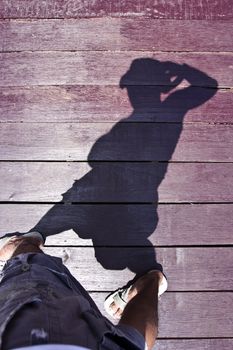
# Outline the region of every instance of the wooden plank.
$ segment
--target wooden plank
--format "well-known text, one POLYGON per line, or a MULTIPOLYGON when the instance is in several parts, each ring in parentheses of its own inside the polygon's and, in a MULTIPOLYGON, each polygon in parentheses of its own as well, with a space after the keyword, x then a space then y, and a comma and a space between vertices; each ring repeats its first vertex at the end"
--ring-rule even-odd
MULTIPOLYGON (((216 87, 216 79, 220 87, 233 87, 231 70, 232 70, 232 53, 166 53, 146 51, 140 52, 100 52, 96 51, 88 52, 66 52, 24 52, 2 53, 0 57, 1 61, 0 73, 1 77, 1 86, 48 85, 118 85, 121 78, 121 85, 172 85, 170 78, 175 75, 183 81, 179 86, 188 86, 186 85, 209 87, 216 87), (125 75, 134 59, 144 58, 144 60, 136 60, 127 75, 125 75), (167 77, 166 69, 169 68, 171 73, 167 77), (161 64, 169 60, 172 63, 161 64), (198 67, 199 71, 195 69, 191 67, 198 67), (148 60, 149 57, 154 60, 148 60)), ((153 92, 157 95, 161 93, 161 88, 153 92)), ((140 91, 145 93, 145 89, 140 91)))
POLYGON ((66 203, 75 202, 144 202, 158 202, 157 189, 159 185, 159 202, 232 202, 233 192, 232 186, 233 176, 233 163, 224 164, 218 163, 173 163, 169 164, 165 163, 132 163, 105 163, 71 163, 15 162, 11 163, 3 162, 0 169, 0 177, 3 185, 0 196, 0 201, 26 201, 47 202, 60 201, 62 198, 61 193, 65 194, 63 199, 66 203))
POLYGON ((62 246, 76 245, 81 246, 92 245, 94 237, 108 237, 109 232, 119 239, 110 241, 106 238, 105 245, 122 245, 126 246, 131 245, 137 246, 142 244, 142 240, 148 237, 151 243, 156 246, 221 245, 233 244, 232 230, 233 224, 233 204, 192 204, 184 205, 180 204, 172 205, 158 205, 157 211, 155 205, 121 205, 117 204, 113 205, 100 205, 96 204, 88 205, 65 205, 58 204, 54 206, 43 204, 1 204, 0 209, 0 236, 7 232, 26 232, 30 230, 40 221, 36 229, 52 236, 47 237, 46 244, 62 246), (59 232, 63 233, 55 234, 59 232))
POLYGON ((232 350, 233 344, 233 339, 186 339, 162 340, 160 339, 156 341, 156 344, 153 350, 185 350, 189 349, 190 350, 205 349, 220 350, 218 349, 225 350, 232 350))
POLYGON ((201 248, 164 248, 142 247, 62 247, 45 247, 45 252, 51 255, 55 255, 62 258, 64 262, 71 272, 84 286, 87 290, 102 291, 110 291, 122 286, 129 280, 133 278, 135 273, 141 274, 156 266, 156 261, 162 265, 169 282, 169 291, 214 291, 218 290, 225 291, 232 291, 233 285, 232 267, 233 261, 233 253, 232 248, 215 248, 211 247, 201 248))
POLYGON ((170 0, 169 2, 149 0, 144 1, 136 0, 123 0, 117 1, 111 0, 107 1, 91 0, 93 1, 71 0, 62 1, 58 0, 48 0, 42 3, 38 0, 31 0, 29 4, 27 0, 2 0, 0 4, 0 14, 1 18, 69 18, 92 17, 103 17, 107 16, 118 17, 149 17, 163 19, 212 19, 232 19, 232 5, 231 0, 199 0, 201 1, 191 0, 187 1, 183 0, 170 0))
POLYGON ((182 127, 182 124, 135 123, 97 123, 94 128, 92 123, 73 124, 23 123, 11 124, 3 123, 0 128, 0 140, 1 145, 0 154, 0 160, 62 160, 117 161, 211 161, 233 162, 233 156, 232 152, 233 146, 233 125, 218 125, 198 124, 200 125, 187 124, 182 127))
POLYGON ((0 22, 0 33, 1 31, 0 45, 1 51, 10 51, 63 50, 123 50, 180 51, 232 51, 233 47, 231 33, 233 29, 233 22, 225 21, 178 21, 170 20, 136 19, 108 18, 98 18, 70 20, 6 20, 0 22), (174 35, 174 28, 175 27, 176 35, 174 35))
MULTIPOLYGON (((232 337, 233 326, 232 325, 232 311, 233 293, 166 293, 161 299, 159 303, 159 338, 178 338, 170 340, 160 340, 153 350, 160 349, 170 349, 170 347, 165 348, 168 342, 171 342, 171 349, 217 349, 231 349, 228 347, 232 344, 232 340, 222 339, 194 339, 186 339, 179 342, 179 338, 204 338, 232 337), (163 346, 159 347, 162 341, 163 346), (179 346, 184 340, 184 343, 179 346)), ((103 303, 107 294, 98 293, 91 293, 92 296, 103 313, 103 303)))
MULTIPOLYGON (((166 108, 164 103, 153 103, 152 95, 146 106, 142 104, 139 112, 132 113, 132 107, 129 101, 126 90, 115 86, 44 86, 37 86, 33 87, 5 87, 0 88, 0 122, 61 122, 119 122, 180 122, 180 116, 183 112, 183 97, 178 95, 176 101, 176 109, 172 101, 166 101, 166 108)), ((218 92, 208 101, 196 108, 192 109, 185 115, 184 122, 233 123, 232 115, 233 105, 232 90, 218 90, 218 92)), ((192 96, 196 92, 194 87, 193 90, 192 96)), ((206 94, 204 87, 203 94, 206 94)))

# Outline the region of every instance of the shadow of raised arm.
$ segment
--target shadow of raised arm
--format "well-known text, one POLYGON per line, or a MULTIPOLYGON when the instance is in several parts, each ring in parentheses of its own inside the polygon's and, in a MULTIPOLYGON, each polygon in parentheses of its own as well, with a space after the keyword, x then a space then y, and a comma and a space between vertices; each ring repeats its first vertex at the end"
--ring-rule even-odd
MULTIPOLYGON (((186 80, 190 85, 179 90, 173 92, 167 97, 163 103, 164 109, 170 108, 170 111, 179 111, 179 114, 183 109, 183 113, 185 113, 189 110, 197 107, 201 105, 213 97, 217 91, 218 84, 216 80, 212 78, 203 72, 197 69, 186 64, 180 65, 175 64, 171 62, 166 62, 164 63, 167 67, 167 73, 172 76, 176 76, 180 84, 182 80, 186 80)), ((174 85, 177 86, 176 81, 173 81, 174 85)))

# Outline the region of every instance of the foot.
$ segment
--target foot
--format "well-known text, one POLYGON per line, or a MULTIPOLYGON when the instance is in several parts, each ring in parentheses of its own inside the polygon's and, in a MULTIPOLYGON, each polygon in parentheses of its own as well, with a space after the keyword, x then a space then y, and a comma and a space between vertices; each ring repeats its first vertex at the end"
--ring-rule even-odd
POLYGON ((19 235, 15 235, 10 237, 2 237, 0 240, 0 260, 5 261, 6 261, 16 255, 29 252, 42 252, 40 248, 42 247, 44 242, 43 238, 41 234, 37 232, 30 232, 28 233, 19 235))
POLYGON ((124 309, 128 302, 143 290, 147 287, 154 285, 158 291, 158 295, 164 293, 167 288, 167 281, 165 277, 161 271, 156 270, 152 270, 140 278, 128 288, 124 288, 120 289, 113 293, 106 299, 105 304, 105 308, 108 313, 115 319, 120 319, 124 310, 124 309))

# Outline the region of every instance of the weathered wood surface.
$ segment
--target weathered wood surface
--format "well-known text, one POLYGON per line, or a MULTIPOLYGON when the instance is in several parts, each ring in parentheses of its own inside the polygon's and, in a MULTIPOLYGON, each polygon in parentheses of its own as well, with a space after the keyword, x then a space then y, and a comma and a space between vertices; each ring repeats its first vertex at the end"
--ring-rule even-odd
POLYGON ((141 247, 102 247, 66 247, 62 248, 58 247, 45 247, 45 252, 62 258, 64 262, 71 272, 84 286, 87 290, 104 291, 111 291, 127 283, 135 275, 127 267, 134 270, 138 273, 142 273, 151 269, 152 259, 152 250, 155 255, 157 262, 161 264, 169 281, 169 291, 232 291, 233 287, 233 278, 232 274, 233 254, 232 248, 221 247, 215 248, 211 247, 201 248, 163 248, 141 247))
POLYGON ((232 350, 233 344, 233 339, 186 339, 178 340, 180 339, 168 340, 164 340, 160 339, 156 341, 156 345, 154 346, 153 350, 188 350, 186 349, 193 350, 200 350, 206 349, 217 350, 221 349, 222 350, 232 350))
MULTIPOLYGON (((159 338, 186 338, 232 337, 233 326, 232 323, 232 311, 233 293, 166 293, 161 299, 159 305, 159 318, 160 322, 159 327, 159 338)), ((194 342, 198 340, 186 340, 184 344, 179 347, 180 343, 173 339, 173 344, 171 349, 191 349, 200 350, 207 349, 224 349, 225 339, 222 339, 223 344, 218 340, 211 339, 200 340, 200 343, 196 343, 197 347, 189 346, 189 342, 194 342), (219 344, 219 348, 216 348, 217 344, 219 344), (202 347, 202 345, 206 345, 208 347, 202 347), (173 345, 178 344, 176 348, 173 345), (185 344, 187 347, 183 348, 185 344), (212 345, 216 346, 213 348, 212 345)), ((101 310, 103 310, 103 304, 106 294, 94 293, 92 295, 101 310)), ((164 344, 162 349, 168 349, 164 346, 168 341, 163 340, 164 344)), ((230 346, 227 339, 226 346, 230 346)), ((155 347, 154 350, 162 348, 159 347, 155 347)), ((161 345, 160 341, 157 345, 161 345)))
POLYGON ((229 125, 187 124, 182 127, 180 124, 132 123, 120 123, 116 125, 112 123, 80 123, 73 124, 55 123, 16 123, 18 124, 6 123, 0 125, 0 160, 61 160, 118 161, 188 161, 229 162, 233 162, 233 125, 229 125))
POLYGON ((203 0, 199 1, 193 0, 188 1, 182 0, 159 1, 149 0, 144 1, 136 0, 130 1, 126 0, 114 1, 116 0, 102 1, 96 0, 92 1, 74 0, 67 0, 63 1, 59 0, 48 0, 44 2, 37 0, 30 1, 30 3, 26 0, 2 0, 0 3, 0 18, 63 18, 96 17, 103 17, 107 16, 118 17, 149 17, 161 19, 212 19, 233 19, 232 8, 232 4, 231 0, 203 0))
POLYGON ((0 47, 1 51, 22 51, 26 50, 33 51, 40 50, 44 51, 61 50, 85 50, 89 51, 94 50, 137 50, 142 51, 146 50, 159 51, 179 51, 202 51, 206 52, 211 51, 232 51, 233 47, 231 34, 233 29, 233 22, 225 21, 183 21, 142 19, 102 18, 90 18, 92 19, 65 20, 5 20, 0 22, 0 30, 1 34, 0 43, 0 47), (174 27, 176 33, 174 36, 174 27))
MULTIPOLYGON (((76 122, 136 122, 180 122, 180 114, 183 113, 183 100, 182 96, 177 96, 176 109, 172 103, 167 103, 166 107, 162 104, 155 104, 154 107, 144 106, 140 107, 140 112, 132 114, 132 107, 129 101, 126 90, 115 86, 37 86, 33 87, 0 87, 0 121, 3 122, 76 122)), ((232 111, 233 109, 233 98, 231 90, 218 90, 217 94, 208 101, 200 106, 189 111, 182 122, 233 123, 232 111)))
MULTIPOLYGON (((109 223, 108 216, 115 223, 112 232, 123 233, 127 232, 128 239, 122 242, 117 243, 121 245, 128 245, 131 241, 136 246, 142 244, 141 236, 146 237, 150 234, 149 239, 152 244, 156 246, 209 245, 222 245, 233 244, 233 237, 232 233, 233 221, 233 204, 192 204, 158 205, 157 212, 159 220, 156 228, 151 227, 151 222, 156 221, 156 207, 153 205, 121 205, 117 204, 113 205, 100 205, 96 204, 88 205, 65 206, 61 204, 57 204, 52 216, 50 220, 47 220, 47 234, 52 233, 57 225, 61 227, 63 223, 68 221, 73 229, 77 229, 77 234, 71 229, 60 234, 47 237, 46 245, 78 246, 93 245, 91 238, 81 239, 78 234, 80 228, 88 230, 90 219, 89 213, 97 213, 97 217, 101 219, 106 217, 99 229, 97 219, 92 214, 93 225, 96 225, 96 234, 105 227, 109 231, 109 223)), ((0 235, 11 232, 26 232, 33 228, 41 218, 53 208, 53 205, 39 204, 1 204, 0 209, 0 235)), ((117 244, 114 240, 110 245, 117 244)))
POLYGON ((233 293, 232 211, 233 201, 232 110, 232 29, 233 9, 231 0, 187 0, 74 1, 2 0, 0 4, 0 44, 1 54, 0 83, 1 161, 0 176, 2 185, 0 196, 0 232, 27 231, 35 226, 52 235, 47 238, 45 252, 61 257, 74 275, 91 293, 103 312, 103 300, 109 292, 123 285, 137 273, 142 273, 156 265, 155 260, 162 264, 169 281, 169 290, 161 300, 159 307, 160 319, 159 340, 154 350, 196 349, 231 350, 233 345, 233 293), (144 79, 136 78, 141 69, 131 70, 132 74, 125 75, 133 60, 142 57, 150 57, 158 60, 155 72, 144 79), (172 74, 183 80, 177 87, 163 95, 164 86, 173 85, 172 74), (200 103, 184 108, 184 103, 193 101, 198 91, 200 98, 210 95, 200 103), (191 85, 188 97, 178 91, 191 85), (128 88, 134 105, 133 111, 127 95, 128 88), (128 87, 124 90, 119 88, 120 79, 128 87), (181 65, 165 65, 158 64, 167 61, 181 65), (156 160, 172 160, 176 163, 156 162, 156 160), (107 162, 89 162, 85 160, 107 160, 107 162), (109 160, 126 160, 130 162, 109 162, 109 160), (200 73, 182 64, 200 69, 200 73), (140 85, 138 90, 132 90, 132 85, 140 85), (153 162, 132 162, 136 160, 150 160, 153 162), (214 93, 218 83, 219 90, 213 98, 214 93), (59 162, 73 159, 79 162, 59 162), (122 121, 121 125, 113 126, 117 121, 122 121), (184 127, 180 134, 184 115, 184 127))
MULTIPOLYGON (((195 86, 203 86, 216 87, 216 80, 217 80, 219 87, 233 87, 232 68, 233 57, 231 53, 166 53, 146 51, 126 52, 103 52, 96 51, 86 52, 58 52, 20 52, 4 53, 0 54, 1 64, 0 70, 1 80, 0 86, 49 85, 118 85, 121 78, 129 68, 134 59, 149 57, 159 61, 157 69, 160 73, 159 62, 169 61, 180 65, 181 72, 182 70, 182 65, 186 64, 192 67, 197 67, 200 71, 204 72, 215 79, 206 79, 205 75, 197 75, 192 72, 192 78, 196 81, 191 84, 195 86)), ((135 79, 135 75, 131 78, 127 79, 126 85, 167 85, 164 81, 164 74, 154 74, 150 76, 150 82, 147 77, 145 81, 135 79)))
POLYGON ((108 163, 73 163, 14 162, 10 163, 1 163, 0 177, 4 185, 0 194, 0 201, 25 201, 48 202, 60 201, 63 193, 69 190, 64 197, 65 202, 154 202, 158 201, 156 190, 159 186, 159 202, 232 202, 233 194, 232 182, 233 178, 233 163, 224 164, 214 163, 172 163, 167 167, 167 163, 116 163, 112 162, 108 163), (162 179, 166 171, 166 177, 162 179))

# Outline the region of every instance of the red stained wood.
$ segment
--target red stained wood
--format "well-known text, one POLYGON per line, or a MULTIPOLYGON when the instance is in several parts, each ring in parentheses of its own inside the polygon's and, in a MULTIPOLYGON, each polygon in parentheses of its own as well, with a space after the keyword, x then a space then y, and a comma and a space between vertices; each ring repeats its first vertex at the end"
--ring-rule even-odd
MULTIPOLYGON (((179 338, 205 338, 211 337, 215 338, 222 337, 231 337, 232 333, 232 303, 233 293, 166 293, 161 299, 159 303, 159 338, 178 338, 177 340, 160 340, 153 350, 162 349, 177 349, 213 349, 217 350, 222 349, 230 349, 229 347, 233 340, 221 339, 182 340, 181 347, 179 338), (167 348, 164 347, 168 344, 167 348)), ((92 296, 97 303, 100 309, 103 310, 103 302, 107 294, 98 293, 92 293, 92 296)))
POLYGON ((3 0, 1 3, 0 12, 1 18, 68 18, 91 17, 102 17, 106 16, 121 17, 148 17, 166 19, 166 18, 177 19, 232 19, 232 5, 231 0, 203 0, 199 1, 193 0, 188 1, 182 0, 171 0, 168 2, 160 0, 156 1, 152 0, 139 1, 141 0, 124 0, 116 1, 112 0, 108 1, 104 0, 84 1, 80 0, 76 1, 72 0, 47 0, 43 2, 35 0, 29 2, 25 0, 3 0))
MULTIPOLYGON (((162 264, 169 281, 169 291, 162 297, 159 307, 159 340, 154 350, 196 349, 231 350, 233 339, 222 339, 233 335, 232 319, 233 285, 232 269, 233 261, 232 248, 217 245, 232 245, 232 186, 233 176, 232 139, 232 25, 233 13, 231 0, 170 0, 129 0, 47 1, 3 0, 0 4, 0 18, 12 18, 0 21, 0 41, 1 55, 0 122, 2 122, 0 139, 1 147, 0 159, 5 159, 0 168, 1 183, 0 200, 7 203, 1 203, 0 220, 1 235, 6 232, 29 230, 38 223, 49 236, 46 242, 45 252, 61 257, 74 274, 91 293, 103 312, 103 300, 108 292, 122 286, 137 273, 150 269, 156 260, 162 264), (196 81, 183 80, 177 90, 190 84, 202 87, 203 96, 215 90, 217 80, 219 91, 204 104, 196 104, 184 110, 183 104, 194 100, 197 91, 192 87, 188 99, 177 92, 175 104, 153 104, 153 94, 146 105, 141 102, 133 114, 126 89, 119 89, 119 81, 129 68, 133 60, 142 57, 150 57, 158 60, 190 65, 209 75, 189 73, 196 81), (158 163, 157 160, 188 161, 192 163, 158 163), (84 160, 84 162, 53 162, 56 160, 84 160), (131 162, 108 162, 109 160, 126 160, 131 162), (92 160, 107 160, 107 162, 86 162, 92 160), (132 162, 136 160, 149 160, 150 162, 132 162), (182 132, 182 120, 187 109, 182 132)), ((161 69, 151 81, 126 80, 126 85, 164 85, 161 69)), ((157 101, 163 101, 167 96, 157 94, 157 101)))
MULTIPOLYGON (((104 291, 110 291, 120 287, 130 280, 134 277, 134 273, 130 271, 126 267, 132 269, 132 265, 138 273, 142 273, 151 269, 152 263, 151 256, 152 252, 150 247, 113 248, 65 247, 46 247, 45 252, 62 258, 67 266, 75 277, 81 282, 87 290, 104 291)), ((233 287, 232 267, 233 259, 232 248, 212 248, 155 248, 156 260, 161 263, 168 279, 169 283, 169 291, 213 291, 218 290, 231 291, 233 287)), ((214 313, 214 308, 210 308, 214 313)), ((171 328, 173 323, 171 320, 171 328)))
POLYGON ((213 51, 232 51, 233 47, 231 34, 233 27, 231 22, 227 21, 178 21, 170 20, 136 19, 108 18, 98 18, 71 20, 30 20, 26 21, 16 20, 5 20, 0 22, 0 30, 1 32, 0 45, 2 51, 22 51, 26 50, 33 51, 40 50, 44 51, 61 50, 113 50, 137 50, 142 51, 146 50, 157 51, 202 51, 206 52, 213 51))
MULTIPOLYGON (((126 91, 114 86, 62 86, 56 87, 52 86, 44 87, 37 86, 33 87, 12 87, 0 88, 0 122, 67 122, 116 122, 120 121, 124 122, 126 117, 128 122, 180 122, 179 116, 183 111, 182 107, 183 103, 183 99, 177 95, 177 106, 175 110, 172 104, 168 105, 165 110, 161 104, 155 105, 155 108, 142 107, 140 113, 131 115, 133 110, 128 98, 126 91)), ((231 91, 218 90, 216 95, 199 107, 191 110, 185 115, 184 122, 232 123, 233 100, 231 91)))
POLYGON ((67 203, 76 202, 157 202, 157 188, 159 188, 159 202, 232 202, 233 192, 232 186, 233 176, 233 164, 209 163, 171 163, 168 167, 163 163, 95 163, 58 163, 35 163, 13 162, 13 163, 1 163, 0 174, 3 185, 0 196, 0 201, 30 201, 43 202, 60 201, 64 193, 70 189, 64 198, 67 203), (166 175, 163 181, 164 173, 167 169, 166 175))
MULTIPOLYGON (((232 68, 232 55, 228 53, 158 53, 144 51, 142 52, 111 52, 39 52, 3 53, 0 57, 2 62, 0 68, 1 82, 1 86, 48 85, 118 85, 121 77, 125 74, 134 59, 150 57, 160 61, 168 61, 183 65, 184 63, 196 68, 217 80, 219 87, 230 87, 233 85, 231 72, 232 68)), ((152 75, 150 82, 143 82, 138 81, 133 78, 126 81, 127 85, 141 84, 144 85, 160 85, 164 83, 163 78, 159 75, 152 75)), ((216 81, 212 79, 207 79, 202 75, 197 77, 193 72, 193 77, 196 81, 191 84, 197 86, 203 86, 216 87, 216 81)), ((188 85, 180 84, 180 87, 188 85)))
POLYGON ((116 125, 111 123, 97 123, 94 128, 92 123, 72 124, 45 124, 25 123, 9 124, 5 123, 1 125, 0 132, 1 145, 0 156, 0 160, 63 160, 116 161, 170 161, 219 161, 226 162, 233 161, 233 156, 232 152, 233 144, 233 126, 229 125, 187 124, 182 127, 180 124, 134 123, 120 123, 116 125))
MULTIPOLYGON (((156 246, 209 245, 216 245, 233 244, 232 230, 233 222, 233 218, 232 214, 233 208, 232 204, 195 204, 184 205, 180 204, 172 205, 159 205, 157 209, 158 223, 156 228, 156 207, 153 205, 121 205, 117 204, 113 205, 100 205, 96 204, 88 205, 82 205, 80 204, 66 208, 62 205, 56 205, 57 210, 54 210, 50 220, 47 220, 47 230, 48 234, 52 233, 56 226, 67 228, 67 222, 74 230, 77 225, 77 233, 70 229, 57 235, 52 235, 47 238, 47 245, 68 246, 84 246, 93 244, 91 238, 83 239, 79 237, 80 226, 87 234, 91 223, 89 214, 97 213, 98 220, 92 214, 92 219, 93 225, 96 225, 96 234, 105 227, 108 231, 109 223, 107 216, 111 218, 111 222, 119 223, 119 218, 122 218, 119 226, 115 225, 112 231, 123 232, 127 232, 128 240, 121 242, 117 242, 121 245, 126 245, 133 241, 135 246, 142 244, 141 237, 148 237, 152 244, 156 246), (98 224, 102 219, 102 225, 100 229, 98 224)), ((53 205, 37 204, 12 204, 1 204, 0 211, 0 230, 1 234, 8 232, 26 232, 36 225, 39 220, 53 207, 53 205)), ((117 243, 112 241, 109 245, 114 245, 117 243)))

